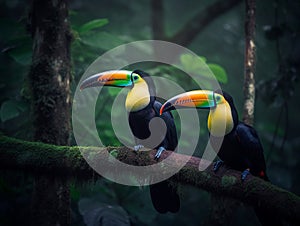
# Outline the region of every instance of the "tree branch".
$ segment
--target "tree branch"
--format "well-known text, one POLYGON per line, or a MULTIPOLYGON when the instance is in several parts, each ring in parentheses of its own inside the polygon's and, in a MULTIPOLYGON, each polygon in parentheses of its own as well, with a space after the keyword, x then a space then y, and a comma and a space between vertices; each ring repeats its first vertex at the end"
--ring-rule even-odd
MULTIPOLYGON (((240 172, 226 168, 224 165, 217 173, 213 172, 210 165, 205 171, 199 171, 199 164, 207 164, 208 162, 196 157, 192 157, 168 151, 164 151, 162 155, 161 159, 170 159, 164 167, 177 167, 184 161, 188 160, 187 164, 177 173, 171 179, 178 183, 189 184, 213 193, 233 198, 253 206, 259 205, 273 212, 274 215, 279 214, 289 222, 296 223, 300 223, 300 198, 294 194, 262 180, 259 178, 249 175, 246 181, 241 182, 240 177, 240 172)), ((86 162, 79 151, 79 147, 58 146, 35 142, 22 141, 17 139, 0 136, 0 165, 2 169, 17 169, 37 173, 50 173, 56 176, 73 176, 82 179, 91 179, 95 177, 94 172, 86 162)), ((156 151, 142 152, 136 153, 125 147, 111 147, 105 148, 85 147, 81 147, 83 153, 93 157, 94 161, 105 167, 112 167, 111 162, 103 158, 104 155, 113 150, 117 153, 117 159, 125 163, 136 165, 149 165, 157 163, 154 157, 156 151)))
POLYGON ((206 8, 206 9, 198 13, 190 20, 172 37, 167 41, 178 43, 177 44, 186 46, 191 43, 202 30, 208 25, 221 15, 229 10, 242 1, 240 0, 219 0, 206 8))

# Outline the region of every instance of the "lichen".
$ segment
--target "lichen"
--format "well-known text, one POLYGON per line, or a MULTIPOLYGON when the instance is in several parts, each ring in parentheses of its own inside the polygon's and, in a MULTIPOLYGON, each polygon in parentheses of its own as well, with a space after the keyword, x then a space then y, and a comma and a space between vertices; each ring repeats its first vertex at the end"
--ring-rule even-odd
POLYGON ((230 176, 224 175, 222 178, 221 183, 223 187, 227 187, 235 185, 237 181, 237 178, 234 176, 230 176))

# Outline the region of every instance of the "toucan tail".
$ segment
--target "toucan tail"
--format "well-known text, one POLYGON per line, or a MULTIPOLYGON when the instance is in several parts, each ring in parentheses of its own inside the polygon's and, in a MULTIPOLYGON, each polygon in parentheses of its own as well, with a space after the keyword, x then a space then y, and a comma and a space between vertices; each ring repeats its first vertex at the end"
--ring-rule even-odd
POLYGON ((180 201, 178 193, 177 195, 177 190, 174 186, 170 186, 169 182, 165 181, 152 185, 150 185, 150 193, 152 202, 155 209, 160 213, 165 213, 169 211, 173 213, 175 213, 179 211, 180 207, 180 201))

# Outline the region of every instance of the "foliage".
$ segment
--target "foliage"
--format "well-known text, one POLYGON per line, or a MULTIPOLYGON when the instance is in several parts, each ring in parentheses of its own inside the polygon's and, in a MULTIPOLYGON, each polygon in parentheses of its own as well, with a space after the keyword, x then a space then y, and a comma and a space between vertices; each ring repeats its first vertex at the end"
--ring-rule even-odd
POLYGON ((107 24, 108 24, 108 20, 106 19, 94 19, 96 20, 92 20, 80 26, 77 31, 78 31, 79 34, 84 34, 89 32, 87 31, 90 31, 94 29, 99 28, 107 24))
POLYGON ((24 111, 24 106, 22 109, 22 103, 18 103, 14 101, 10 100, 3 102, 1 106, 0 113, 0 117, 2 122, 9 120, 18 116, 24 111))
POLYGON ((227 83, 227 75, 224 68, 221 66, 217 64, 207 63, 205 62, 207 61, 205 57, 196 57, 189 54, 183 54, 180 59, 181 63, 181 64, 186 72, 189 72, 196 75, 205 77, 209 79, 211 79, 211 72, 212 72, 217 80, 222 83, 227 83), (199 63, 199 61, 205 63, 208 68, 207 67, 203 67, 202 63, 199 63))
MULTIPOLYGON (((295 151, 300 147, 299 130, 299 71, 299 22, 298 18, 299 4, 292 2, 277 1, 277 5, 271 1, 257 2, 257 72, 256 76, 258 100, 255 110, 256 128, 261 138, 268 161, 268 173, 274 183, 299 193, 300 187, 298 180, 300 154, 295 151), (278 119, 281 110, 288 104, 288 117, 278 119), (274 152, 269 151, 273 142, 274 152), (277 9, 277 20, 273 17, 277 9), (274 142, 274 131, 277 135, 274 142), (283 140, 285 145, 281 148, 283 140), (280 54, 278 58, 278 47, 280 54)), ((106 51, 124 43, 137 40, 151 39, 151 9, 148 1, 137 1, 132 5, 120 0, 88 1, 70 1, 71 7, 70 15, 73 35, 72 52, 73 75, 72 90, 74 91, 79 80, 87 68, 95 59, 106 51)), ((6 134, 30 140, 33 128, 30 111, 30 93, 26 77, 30 68, 32 52, 32 41, 27 29, 27 2, 2 0, 0 4, 1 8, 0 29, 0 73, 0 130, 6 134)), ((196 62, 204 61, 225 90, 231 93, 239 110, 242 105, 242 92, 244 48, 243 6, 239 6, 217 19, 202 31, 188 48, 200 55, 200 59, 189 54, 182 55, 179 62, 187 72, 201 79, 204 88, 209 86, 209 72, 196 62)), ((191 225, 199 225, 208 214, 209 195, 189 187, 183 187, 183 212, 178 215, 160 215, 154 212, 150 204, 147 188, 139 189, 117 185, 107 181, 102 181, 95 184, 84 185, 75 183, 71 191, 72 197, 72 208, 82 225, 84 221, 78 206, 79 201, 86 197, 110 205, 121 207, 126 211, 133 225, 164 224, 181 225, 189 221, 191 225)), ((96 111, 96 123, 99 135, 106 145, 121 145, 115 136, 110 122, 112 103, 116 95, 126 95, 116 88, 107 88, 99 95, 96 111)), ((165 18, 164 24, 168 35, 172 35, 197 12, 210 4, 208 0, 200 4, 194 0, 189 2, 164 0, 165 18)), ((138 64, 129 66, 129 69, 142 68, 154 76, 162 76, 178 83, 186 90, 198 88, 194 81, 187 79, 186 74, 174 66, 164 65, 138 64)), ((11 181, 6 177, 0 180, 1 197, 11 194, 2 206, 0 211, 10 209, 9 202, 16 198, 15 205, 21 200, 30 200, 31 179, 25 180, 23 184, 16 183, 18 175, 13 175, 16 181, 11 181), (16 184, 24 189, 15 193, 16 184)), ((201 133, 198 155, 200 155, 207 142, 206 113, 200 113, 201 133)), ((113 114, 125 114, 123 106, 119 106, 113 114)), ((9 224, 2 213, 0 223, 9 224)), ((176 124, 180 126, 178 114, 174 113, 176 124)), ((27 209, 28 203, 21 201, 20 205, 27 209)), ((7 216, 15 216, 12 212, 7 216)))

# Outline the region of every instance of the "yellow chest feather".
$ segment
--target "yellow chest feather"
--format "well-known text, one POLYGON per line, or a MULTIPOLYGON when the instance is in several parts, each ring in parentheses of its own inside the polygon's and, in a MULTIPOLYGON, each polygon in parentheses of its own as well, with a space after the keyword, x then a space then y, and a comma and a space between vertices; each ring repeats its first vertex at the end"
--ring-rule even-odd
POLYGON ((129 92, 126 99, 125 105, 126 109, 128 112, 132 112, 140 110, 146 107, 150 102, 150 95, 148 87, 145 81, 141 81, 137 83, 133 86, 133 87, 129 92))
POLYGON ((219 105, 218 104, 216 108, 210 110, 210 112, 208 118, 208 128, 210 132, 213 136, 223 136, 229 133, 230 133, 234 126, 233 120, 232 118, 231 109, 228 103, 226 102, 219 105))

